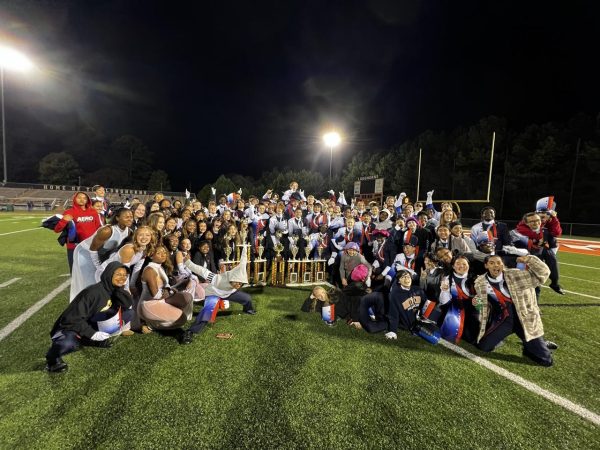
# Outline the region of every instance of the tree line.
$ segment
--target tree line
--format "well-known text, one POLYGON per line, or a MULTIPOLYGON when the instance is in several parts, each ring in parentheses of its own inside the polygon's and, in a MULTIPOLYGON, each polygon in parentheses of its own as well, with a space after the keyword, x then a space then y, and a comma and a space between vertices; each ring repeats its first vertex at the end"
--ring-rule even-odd
MULTIPOLYGON (((416 201, 419 157, 422 148, 419 201, 425 199, 426 191, 435 189, 434 199, 478 200, 487 198, 489 167, 493 135, 495 131, 495 144, 490 202, 497 210, 499 217, 518 219, 523 213, 534 209, 536 200, 554 194, 561 220, 570 222, 599 223, 600 219, 597 200, 600 193, 596 177, 600 174, 600 117, 579 114, 565 122, 552 122, 528 125, 521 129, 509 128, 506 119, 492 116, 481 119, 474 125, 456 128, 450 132, 436 132, 429 130, 386 151, 357 153, 330 184, 328 178, 314 171, 287 168, 266 170, 258 179, 237 174, 223 174, 197 192, 199 199, 205 201, 210 197, 210 188, 214 186, 218 194, 234 192, 242 188, 245 194, 262 195, 268 188, 280 192, 287 190, 290 180, 297 180, 304 192, 325 195, 329 189, 345 192, 347 200, 352 197, 354 182, 363 176, 376 175, 384 178, 384 193, 396 195, 405 191, 411 200, 416 201)), ((461 203, 462 213, 470 217, 478 217, 482 203, 461 203)))

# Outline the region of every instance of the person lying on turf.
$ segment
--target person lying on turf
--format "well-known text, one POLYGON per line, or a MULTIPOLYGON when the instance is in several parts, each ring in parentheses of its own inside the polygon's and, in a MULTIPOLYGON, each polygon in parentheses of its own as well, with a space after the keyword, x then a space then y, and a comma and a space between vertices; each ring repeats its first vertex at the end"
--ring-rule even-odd
MULTIPOLYGON (((251 296, 248 294, 239 290, 243 285, 248 283, 246 267, 247 265, 247 244, 242 247, 240 262, 239 265, 228 271, 223 273, 216 273, 210 272, 207 268, 194 264, 189 258, 185 261, 185 265, 194 273, 200 277, 206 280, 207 284, 204 288, 207 299, 213 295, 221 299, 238 303, 242 305, 244 313, 252 315, 256 314, 252 302, 251 296)), ((194 334, 200 333, 208 322, 206 315, 202 313, 197 315, 195 322, 189 329, 184 332, 181 341, 182 344, 191 344, 194 334)))
POLYGON ((56 321, 50 333, 52 344, 46 355, 47 364, 46 368, 50 373, 63 372, 68 369, 68 365, 62 360, 62 356, 79 349, 80 345, 94 345, 100 347, 110 347, 109 332, 114 330, 100 331, 98 322, 116 318, 117 331, 126 327, 133 317, 133 301, 131 296, 124 288, 127 283, 129 274, 126 266, 115 261, 108 264, 101 277, 101 281, 82 290, 73 300, 56 321))
POLYGON ((486 273, 478 277, 475 282, 476 295, 472 303, 480 309, 480 328, 476 346, 481 350, 487 352, 493 351, 501 341, 514 332, 521 340, 523 344, 523 355, 543 366, 550 366, 554 363, 549 349, 556 349, 557 345, 552 342, 544 340, 544 329, 536 299, 535 288, 543 284, 548 278, 550 271, 547 265, 534 255, 518 256, 517 263, 523 263, 527 265, 526 270, 505 268, 502 258, 496 255, 489 255, 485 261, 486 273))

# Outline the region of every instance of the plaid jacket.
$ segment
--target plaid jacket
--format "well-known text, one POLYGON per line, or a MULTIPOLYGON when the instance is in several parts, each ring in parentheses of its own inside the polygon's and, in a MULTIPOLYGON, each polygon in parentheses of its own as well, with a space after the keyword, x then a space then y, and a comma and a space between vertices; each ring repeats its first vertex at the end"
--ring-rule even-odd
MULTIPOLYGON (((525 342, 543 336, 544 332, 539 309, 536 302, 535 288, 546 281, 550 273, 548 266, 535 256, 529 255, 526 262, 528 270, 510 269, 505 269, 503 273, 506 285, 509 291, 520 321, 524 330, 525 342)), ((482 306, 480 318, 480 330, 477 341, 479 342, 485 334, 489 313, 487 294, 488 283, 485 274, 478 277, 475 283, 476 297, 478 301, 482 306)))

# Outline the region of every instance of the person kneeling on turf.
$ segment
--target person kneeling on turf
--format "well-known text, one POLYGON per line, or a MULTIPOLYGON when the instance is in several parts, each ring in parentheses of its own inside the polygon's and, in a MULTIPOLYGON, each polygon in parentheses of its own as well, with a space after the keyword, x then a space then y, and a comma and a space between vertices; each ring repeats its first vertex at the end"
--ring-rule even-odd
POLYGON ((81 345, 92 345, 100 347, 110 347, 109 333, 102 331, 98 331, 98 323, 118 316, 122 330, 122 323, 129 323, 133 317, 132 297, 124 288, 128 280, 128 269, 122 264, 116 261, 107 265, 101 276, 101 281, 86 288, 79 293, 68 306, 55 323, 50 334, 52 341, 52 345, 46 355, 47 364, 46 369, 50 372, 64 372, 68 367, 61 357, 66 354, 78 350, 81 345))
MULTIPOLYGON (((247 244, 242 247, 240 262, 239 265, 224 273, 216 274, 210 271, 206 268, 195 264, 188 259, 184 263, 192 272, 206 280, 208 284, 204 288, 207 299, 208 297, 215 296, 227 301, 235 302, 241 304, 245 313, 252 315, 256 314, 251 299, 250 295, 239 290, 243 285, 248 283, 246 268, 247 262, 247 244)), ((200 333, 207 323, 206 318, 204 314, 198 314, 195 322, 189 329, 184 332, 181 341, 182 344, 190 344, 193 339, 193 334, 200 333)))
POLYGON ((483 351, 488 352, 493 351, 499 343, 512 333, 516 333, 523 343, 523 355, 544 366, 550 366, 554 363, 549 349, 557 348, 556 344, 544 340, 544 331, 539 309, 536 300, 535 288, 543 284, 548 278, 550 271, 547 265, 535 256, 531 255, 517 257, 517 263, 524 263, 528 266, 526 270, 505 268, 502 258, 493 254, 485 258, 485 266, 487 273, 478 277, 475 283, 476 296, 473 300, 473 304, 480 309, 480 329, 477 341, 477 347, 483 351))

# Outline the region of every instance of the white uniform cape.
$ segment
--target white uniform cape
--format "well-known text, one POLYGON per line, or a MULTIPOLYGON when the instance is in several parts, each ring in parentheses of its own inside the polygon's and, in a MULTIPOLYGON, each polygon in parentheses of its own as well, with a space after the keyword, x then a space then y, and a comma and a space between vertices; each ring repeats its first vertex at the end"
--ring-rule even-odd
POLYGON ((238 290, 231 286, 230 282, 238 282, 244 284, 248 283, 246 268, 247 260, 247 255, 246 246, 243 246, 239 265, 226 272, 216 274, 201 266, 194 264, 191 260, 187 260, 185 264, 191 271, 205 279, 209 284, 204 288, 207 297, 213 295, 225 299, 238 290))

